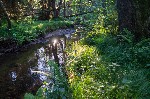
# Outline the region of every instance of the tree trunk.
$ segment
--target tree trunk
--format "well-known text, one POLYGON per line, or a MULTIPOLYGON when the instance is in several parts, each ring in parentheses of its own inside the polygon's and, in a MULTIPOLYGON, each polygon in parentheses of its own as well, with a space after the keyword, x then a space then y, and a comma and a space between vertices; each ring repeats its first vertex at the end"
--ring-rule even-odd
POLYGON ((2 4, 4 3, 0 0, 0 7, 3 13, 6 18, 8 24, 7 28, 10 29, 11 29, 11 22, 6 10, 4 5, 2 4))
POLYGON ((107 14, 106 9, 106 0, 102 0, 103 13, 105 16, 107 14))
POLYGON ((126 28, 131 31, 134 32, 135 32, 135 28, 136 24, 134 23, 136 23, 135 14, 135 9, 133 5, 133 1, 131 0, 117 0, 117 4, 118 14, 119 27, 119 31, 123 31, 124 28, 126 28))
POLYGON ((119 31, 122 32, 124 28, 128 29, 130 31, 134 34, 135 38, 135 41, 139 41, 142 37, 145 37, 149 35, 148 30, 150 22, 148 24, 148 21, 150 17, 150 12, 149 14, 150 6, 150 1, 148 0, 140 1, 142 0, 117 0, 118 17, 119 25, 119 31), (148 7, 145 7, 146 6, 148 7))
POLYGON ((64 0, 63 5, 64 3, 63 7, 64 5, 64 18, 66 15, 66 0, 64 0))
POLYGON ((137 19, 137 23, 138 25, 137 30, 138 30, 140 35, 144 37, 150 37, 150 0, 134 0, 136 6, 137 12, 136 10, 137 19))
POLYGON ((54 13, 53 18, 57 18, 57 16, 58 18, 57 11, 55 3, 57 1, 53 0, 52 1, 51 0, 52 4, 53 15, 54 13))
POLYGON ((47 11, 48 15, 48 19, 50 19, 51 9, 51 0, 48 0, 48 13, 47 11))

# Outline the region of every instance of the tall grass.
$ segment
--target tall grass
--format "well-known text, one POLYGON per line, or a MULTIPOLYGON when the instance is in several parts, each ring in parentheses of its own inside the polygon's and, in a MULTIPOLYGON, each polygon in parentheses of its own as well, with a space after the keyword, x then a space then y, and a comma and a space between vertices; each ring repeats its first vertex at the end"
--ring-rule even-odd
POLYGON ((111 98, 124 99, 135 98, 136 96, 131 92, 130 87, 130 86, 126 84, 122 81, 125 74, 127 73, 126 70, 122 69, 122 68, 119 64, 110 62, 106 63, 102 58, 102 56, 100 56, 99 57, 98 52, 95 47, 90 47, 86 45, 82 45, 78 43, 79 44, 75 43, 77 44, 73 44, 71 50, 68 50, 69 54, 70 53, 68 58, 67 65, 66 64, 67 68, 69 77, 70 88, 71 86, 73 97, 75 99, 113 99, 111 98))
MULTIPOLYGON (((101 57, 101 61, 102 61, 110 66, 111 66, 109 73, 113 74, 112 79, 113 77, 113 83, 115 80, 115 83, 119 83, 120 86, 126 86, 127 90, 120 94, 124 94, 123 97, 129 99, 127 98, 144 99, 148 99, 150 96, 150 77, 149 79, 150 73, 149 63, 150 61, 150 40, 148 39, 144 39, 141 41, 137 43, 133 42, 133 40, 134 36, 129 31, 125 30, 123 31, 125 32, 120 35, 101 34, 88 34, 88 35, 84 40, 84 44, 85 44, 96 47, 101 57), (128 97, 124 97, 125 93, 128 96, 129 94, 129 97, 128 97), (113 70, 114 72, 114 73, 112 72, 113 70), (90 39, 90 43, 89 41, 90 39)), ((120 98, 115 96, 115 98, 120 99, 120 98)), ((108 81, 112 82, 111 80, 108 81)), ((118 94, 120 93, 115 93, 118 94)))

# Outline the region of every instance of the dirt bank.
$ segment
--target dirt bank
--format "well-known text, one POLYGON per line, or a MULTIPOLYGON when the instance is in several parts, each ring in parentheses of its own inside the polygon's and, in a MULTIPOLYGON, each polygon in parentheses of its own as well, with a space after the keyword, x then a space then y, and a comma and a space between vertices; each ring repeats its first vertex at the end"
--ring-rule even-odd
POLYGON ((70 34, 75 32, 75 30, 71 28, 67 29, 59 29, 55 31, 47 33, 47 34, 39 36, 38 38, 33 41, 29 42, 25 42, 21 45, 18 45, 17 42, 16 42, 12 40, 10 40, 0 41, 0 56, 8 53, 14 53, 18 52, 23 51, 30 46, 34 44, 43 43, 44 43, 48 42, 50 37, 57 36, 65 35, 66 34, 70 34))

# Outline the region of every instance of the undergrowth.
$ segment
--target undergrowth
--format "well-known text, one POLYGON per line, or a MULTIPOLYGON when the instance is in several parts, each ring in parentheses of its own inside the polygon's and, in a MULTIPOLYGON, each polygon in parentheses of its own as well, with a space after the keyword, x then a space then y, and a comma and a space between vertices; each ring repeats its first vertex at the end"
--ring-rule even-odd
POLYGON ((64 72, 62 70, 55 62, 51 61, 49 61, 48 64, 50 67, 51 68, 49 72, 51 74, 47 76, 50 80, 44 82, 43 84, 38 90, 36 94, 37 95, 34 95, 30 93, 26 93, 24 97, 24 99, 71 99, 71 96, 69 88, 68 81, 66 77, 64 72))
POLYGON ((23 20, 19 20, 15 21, 12 20, 12 28, 8 30, 6 27, 6 25, 2 25, 0 28, 0 36, 1 40, 9 39, 13 39, 13 40, 17 41, 18 44, 22 44, 24 42, 29 42, 36 39, 37 37, 47 33, 53 31, 57 29, 70 27, 72 23, 69 21, 58 20, 42 21, 35 21, 29 17, 28 17, 23 20))
POLYGON ((90 32, 87 33, 87 36, 77 43, 72 43, 71 46, 67 47, 67 59, 66 66, 68 77, 68 82, 70 85, 70 89, 72 93, 72 98, 77 99, 149 99, 150 95, 150 56, 150 39, 144 39, 138 43, 134 41, 134 36, 131 32, 126 29, 121 33, 116 32, 118 28, 117 19, 117 13, 115 7, 114 2, 106 4, 107 9, 100 9, 101 14, 95 14, 93 18, 93 16, 88 16, 88 14, 79 18, 81 19, 76 18, 76 17, 69 20, 75 20, 75 22, 79 23, 86 26, 90 32))
MULTIPOLYGON (((109 99, 115 98, 120 99, 124 98, 127 99, 131 98, 140 99, 148 99, 150 96, 150 78, 149 80, 150 72, 150 47, 150 39, 144 39, 136 44, 133 40, 134 36, 132 35, 130 31, 128 31, 125 29, 121 34, 123 35, 100 34, 102 33, 97 34, 93 34, 93 32, 92 32, 84 39, 82 43, 87 45, 96 47, 96 49, 97 49, 101 59, 100 61, 106 64, 106 67, 104 68, 109 68, 107 67, 111 66, 110 71, 106 72, 109 74, 113 73, 113 74, 109 80, 108 82, 111 83, 114 81, 120 86, 126 86, 126 91, 122 91, 125 93, 120 93, 122 96, 122 98, 119 98, 117 95, 111 96, 107 94, 105 97, 107 99, 106 97, 109 97, 109 99), (112 72, 114 69, 114 73, 112 72), (112 78, 112 82, 111 80, 112 78)), ((104 79, 109 78, 106 76, 102 78, 104 79)), ((88 71, 91 72, 95 72, 93 71, 88 71)), ((120 87, 116 88, 119 89, 119 88, 120 87)), ((114 93, 117 94, 119 94, 118 93, 114 93)))
POLYGON ((66 64, 69 77, 69 83, 71 84, 70 86, 72 90, 73 98, 76 99, 109 99, 116 98, 118 99, 129 98, 133 97, 133 94, 131 94, 131 90, 130 90, 128 85, 124 84, 123 84, 122 80, 124 76, 126 73, 126 71, 123 71, 120 65, 116 63, 110 62, 111 63, 106 63, 102 58, 102 56, 100 56, 99 57, 98 52, 95 47, 90 47, 86 45, 76 44, 71 45, 73 46, 68 52, 70 53, 68 58, 67 65, 66 64))

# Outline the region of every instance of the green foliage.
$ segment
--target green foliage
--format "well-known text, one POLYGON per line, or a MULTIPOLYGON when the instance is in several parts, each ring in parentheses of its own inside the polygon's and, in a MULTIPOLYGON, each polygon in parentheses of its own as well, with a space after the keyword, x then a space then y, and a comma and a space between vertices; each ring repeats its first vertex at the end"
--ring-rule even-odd
MULTIPOLYGON (((74 21, 74 24, 82 25, 87 27, 86 29, 89 31, 86 36, 81 42, 83 44, 77 43, 73 43, 72 46, 67 48, 67 58, 66 67, 68 76, 68 80, 62 70, 54 62, 50 61, 49 64, 53 71, 50 73, 53 73, 49 78, 54 82, 46 88, 41 87, 35 96, 31 94, 25 94, 25 99, 64 99, 68 98, 81 99, 140 99, 148 99, 150 96, 150 62, 150 39, 145 39, 138 43, 133 43, 134 37, 131 32, 126 29, 124 29, 122 33, 117 33, 118 27, 117 12, 115 6, 115 0, 72 0, 71 6, 73 6, 71 10, 73 15, 79 12, 83 13, 84 12, 93 11, 93 13, 89 13, 70 18, 69 20, 74 21), (70 84, 71 91, 69 90, 68 85, 70 84), (89 7, 91 9, 86 9, 89 7)), ((57 19, 49 21, 35 21, 30 17, 26 17, 25 19, 17 22, 13 22, 13 28, 10 30, 6 30, 6 26, 4 23, 0 30, 1 39, 7 39, 9 38, 14 39, 20 44, 26 41, 31 41, 40 35, 56 29, 68 27, 70 24, 70 22, 61 21, 61 19, 57 19)), ((139 18, 145 17, 144 20, 147 20, 147 16, 143 15, 139 18)), ((45 87, 49 82, 44 82, 45 87)), ((138 9, 141 10, 141 7, 138 9)))
POLYGON ((35 96, 29 93, 26 93, 24 97, 24 99, 35 99, 35 96))
POLYGON ((37 38, 39 35, 49 33, 47 32, 53 31, 57 29, 69 27, 71 24, 71 22, 65 21, 55 21, 57 20, 53 21, 54 20, 48 21, 35 21, 30 18, 32 17, 28 17, 23 20, 18 20, 16 23, 14 20, 12 29, 8 30, 7 30, 5 26, 2 26, 0 29, 0 37, 7 39, 11 39, 15 40, 20 44, 21 44, 26 41, 30 42, 31 41, 37 38))
MULTIPOLYGON (((100 22, 101 20, 101 18, 99 16, 104 16, 104 10, 107 11, 107 14, 112 17, 116 17, 117 14, 114 14, 113 8, 114 9, 115 7, 111 5, 109 4, 111 3, 107 3, 105 4, 110 6, 106 8, 107 9, 103 8, 103 3, 105 3, 105 2, 97 0, 91 0, 93 1, 85 0, 73 0, 72 5, 72 13, 75 14, 73 13, 77 14, 81 14, 77 16, 75 16, 70 18, 70 20, 73 20, 75 24, 80 24, 89 28, 86 29, 92 29, 94 25, 96 22, 100 22), (99 21, 97 20, 98 18, 99 17, 100 20, 99 21)), ((107 2, 108 2, 115 3, 111 1, 113 0, 107 0, 107 2)), ((111 18, 105 17, 106 20, 106 18, 109 19, 111 18)), ((109 22, 109 20, 106 21, 109 22)))
POLYGON ((101 6, 100 11, 101 11, 98 17, 98 19, 95 24, 93 29, 96 34, 97 32, 102 34, 107 33, 115 34, 117 31, 118 26, 117 13, 115 5, 115 2, 112 0, 106 0, 106 1, 101 3, 101 6))
POLYGON ((73 98, 76 99, 88 99, 86 98, 95 99, 100 99, 109 98, 107 99, 115 98, 120 99, 124 98, 127 99, 131 97, 135 97, 131 92, 128 85, 124 85, 122 82, 122 80, 124 73, 127 73, 121 69, 120 65, 119 65, 115 63, 105 63, 98 54, 95 48, 96 47, 91 47, 84 45, 77 44, 73 44, 71 49, 69 50, 68 48, 69 56, 68 54, 67 69, 69 77, 69 81, 71 85, 71 87, 73 94, 73 98))
MULTIPOLYGON (((116 11, 114 6, 114 2, 109 2, 105 4, 105 9, 101 10, 103 12, 98 15, 98 20, 94 20, 95 23, 88 26, 91 31, 87 33, 86 37, 81 40, 82 45, 80 44, 72 44, 73 47, 68 51, 69 53, 67 68, 69 76, 69 80, 73 94, 73 98, 78 99, 82 98, 83 99, 89 99, 87 98, 94 99, 131 99, 129 98, 138 99, 148 99, 150 96, 149 94, 150 90, 150 78, 149 80, 150 72, 149 74, 150 66, 150 39, 143 39, 141 42, 137 43, 134 42, 134 36, 131 32, 126 29, 125 28, 121 34, 117 32, 118 27, 117 23, 117 16, 116 11)), ((111 0, 105 0, 108 1, 113 1, 111 0)))
POLYGON ((49 65, 53 67, 54 71, 53 69, 53 74, 54 72, 52 79, 54 80, 53 87, 52 85, 51 89, 47 89, 46 94, 46 98, 49 99, 67 99, 71 98, 70 95, 69 91, 70 93, 68 86, 68 82, 65 75, 65 72, 63 71, 62 70, 57 64, 52 61, 49 61, 49 65))
POLYGON ((36 94, 37 95, 30 94, 32 93, 27 93, 24 95, 24 99, 46 99, 43 94, 43 89, 41 88, 39 88, 36 94))
POLYGON ((61 68, 54 62, 53 61, 49 61, 48 64, 50 66, 51 70, 49 71, 51 75, 48 76, 51 81, 46 81, 42 84, 46 87, 41 86, 37 92, 35 96, 29 93, 30 94, 26 93, 24 97, 26 99, 69 99, 71 98, 70 91, 68 86, 68 82, 66 76, 65 77, 65 72, 63 72, 61 68))
MULTIPOLYGON (((115 35, 108 35, 102 34, 98 36, 95 36, 93 35, 94 33, 89 34, 85 40, 84 41, 85 44, 88 44, 94 46, 98 49, 98 51, 101 56, 101 61, 104 61, 106 64, 111 63, 116 63, 121 66, 119 67, 121 68, 116 71, 115 71, 114 75, 117 74, 113 79, 114 80, 118 80, 121 85, 129 86, 128 87, 129 89, 124 93, 129 94, 130 91, 130 93, 132 97, 134 96, 137 98, 147 99, 149 96, 150 89, 149 74, 150 67, 149 69, 150 50, 150 44, 149 39, 145 39, 140 42, 136 44, 133 41, 134 36, 129 31, 125 30, 124 29, 124 33, 120 33, 123 35, 113 36, 115 35), (117 75, 123 75, 122 76, 118 77, 117 75), (90 43, 88 39, 92 40, 90 41, 90 43)), ((112 70, 114 69, 112 68, 109 69, 112 70)), ((109 71, 109 72, 110 73, 112 71, 109 71)))

